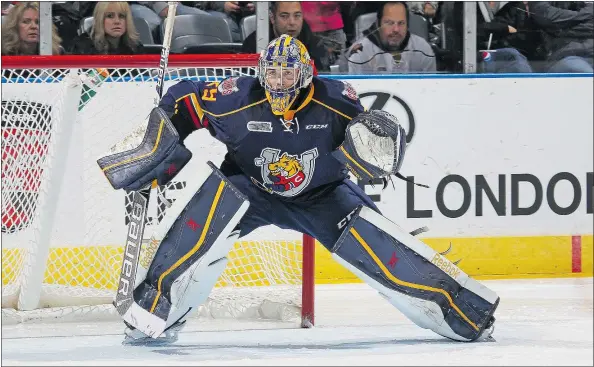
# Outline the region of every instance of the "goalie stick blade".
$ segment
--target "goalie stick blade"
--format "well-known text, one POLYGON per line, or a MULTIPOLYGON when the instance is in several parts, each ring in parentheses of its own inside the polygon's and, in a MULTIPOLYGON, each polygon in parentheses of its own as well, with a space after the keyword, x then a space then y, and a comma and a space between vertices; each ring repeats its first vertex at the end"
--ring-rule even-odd
POLYGON ((146 215, 148 207, 150 189, 144 190, 134 192, 127 237, 117 291, 114 302, 114 305, 120 317, 126 314, 128 310, 134 302, 133 294, 136 278, 137 267, 140 253, 142 240, 146 223, 146 215))

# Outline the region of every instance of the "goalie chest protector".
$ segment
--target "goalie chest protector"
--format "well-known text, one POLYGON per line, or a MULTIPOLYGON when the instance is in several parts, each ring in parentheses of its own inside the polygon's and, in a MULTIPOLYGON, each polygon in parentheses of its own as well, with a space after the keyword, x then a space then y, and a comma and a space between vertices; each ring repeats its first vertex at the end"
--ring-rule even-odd
POLYGON ((351 119, 364 110, 352 86, 341 81, 314 77, 310 88, 302 91, 293 105, 295 109, 282 116, 273 114, 264 90, 255 77, 230 77, 219 83, 183 81, 171 87, 161 103, 162 108, 172 111, 176 100, 176 108, 181 104, 192 107, 199 120, 186 119, 187 130, 205 127, 218 140, 227 146, 228 151, 220 170, 227 175, 242 173, 250 177, 251 181, 265 192, 287 200, 311 199, 324 190, 327 185, 344 180, 348 174, 348 169, 330 154, 343 142, 346 127, 351 119))

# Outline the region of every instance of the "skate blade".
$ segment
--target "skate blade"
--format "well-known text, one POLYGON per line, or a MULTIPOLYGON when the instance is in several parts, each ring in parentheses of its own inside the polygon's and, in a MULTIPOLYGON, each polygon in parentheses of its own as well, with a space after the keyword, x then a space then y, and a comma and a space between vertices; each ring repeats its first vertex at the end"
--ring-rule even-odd
POLYGON ((166 330, 157 338, 152 338, 143 333, 138 330, 128 326, 125 331, 125 338, 122 343, 122 345, 142 346, 153 346, 168 345, 176 342, 179 338, 179 333, 185 326, 186 320, 181 322, 177 322, 166 330))
POLYGON ((178 330, 174 329, 166 331, 162 335, 157 338, 152 338, 141 332, 137 330, 133 330, 127 329, 125 332, 125 338, 122 343, 122 345, 143 346, 151 346, 166 345, 174 343, 178 340, 178 330))
POLYGON ((170 345, 178 340, 178 335, 172 335, 174 336, 160 337, 155 339, 150 337, 134 338, 127 336, 125 338, 122 342, 122 345, 133 346, 155 346, 170 345))
POLYGON ((496 340, 492 335, 494 331, 494 325, 491 325, 491 326, 484 330, 484 331, 480 337, 475 341, 479 342, 496 342, 496 340))

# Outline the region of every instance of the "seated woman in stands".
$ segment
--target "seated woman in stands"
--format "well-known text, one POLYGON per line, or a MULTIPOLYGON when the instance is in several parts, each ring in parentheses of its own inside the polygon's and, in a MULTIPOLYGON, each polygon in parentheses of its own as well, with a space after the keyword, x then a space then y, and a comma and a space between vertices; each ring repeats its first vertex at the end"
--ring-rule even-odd
MULTIPOLYGON (((15 6, 11 7, 2 23, 1 50, 1 55, 39 55, 40 34, 39 29, 39 6, 37 2, 18 2, 15 6)), ((61 46, 61 41, 56 26, 53 25, 52 44, 52 54, 57 55, 62 54, 64 50, 61 46)))
POLYGON ((89 35, 83 34, 76 39, 73 43, 72 54, 99 54, 122 55, 140 54, 143 53, 143 47, 138 37, 129 6, 127 2, 98 2, 95 7, 93 14, 94 21, 89 35))

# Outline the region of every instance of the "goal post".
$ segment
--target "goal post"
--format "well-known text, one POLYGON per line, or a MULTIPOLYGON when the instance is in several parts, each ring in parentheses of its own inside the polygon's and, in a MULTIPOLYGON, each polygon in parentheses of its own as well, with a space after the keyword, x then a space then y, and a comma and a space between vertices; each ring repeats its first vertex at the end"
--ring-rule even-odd
MULTIPOLYGON (((26 253, 23 264, 27 269, 27 277, 21 277, 18 304, 19 310, 32 310, 38 307, 45 266, 49 252, 49 241, 54 220, 58 196, 47 194, 61 189, 65 164, 72 133, 73 123, 76 117, 78 101, 81 91, 81 84, 74 73, 68 73, 56 91, 60 97, 56 104, 49 106, 50 112, 44 116, 33 111, 26 112, 28 108, 33 106, 19 103, 11 104, 2 100, 2 131, 3 135, 2 164, 3 168, 2 179, 3 193, 14 191, 17 180, 28 180, 28 184, 37 188, 38 201, 35 205, 40 217, 45 219, 38 224, 34 239, 29 240, 33 250, 26 253), (53 156, 50 169, 41 170, 33 174, 23 177, 23 173, 16 170, 16 166, 36 166, 35 161, 42 158, 45 154, 53 156), (51 119, 63 121, 59 124, 44 124, 51 119), (32 132, 42 130, 44 136, 40 137, 32 132), (6 179, 9 173, 14 171, 13 180, 6 179), (20 140, 15 146, 14 140, 20 140), (19 133, 25 129, 24 135, 19 133), (25 158, 30 154, 32 158, 25 158)), ((2 195, 3 203, 2 209, 3 233, 5 222, 11 220, 9 210, 13 210, 12 201, 2 195)), ((46 107, 36 106, 44 111, 46 107)))
MULTIPOLYGON (((130 195, 112 189, 96 165, 96 160, 140 125, 144 124, 154 103, 154 90, 160 55, 108 56, 2 56, 2 320, 10 322, 21 322, 41 318, 69 319, 102 318, 96 315, 116 315, 111 304, 116 290, 131 202, 130 195)), ((302 327, 311 327, 314 321, 314 278, 315 240, 303 234, 266 227, 238 240, 229 254, 229 264, 209 298, 197 314, 210 317, 297 319, 302 327)), ((184 142, 195 155, 186 168, 169 184, 157 188, 158 194, 151 197, 143 246, 148 243, 153 228, 167 213, 168 204, 179 197, 188 183, 202 178, 209 170, 205 160, 212 160, 216 165, 222 161, 227 148, 203 132, 195 132, 184 142)), ((257 54, 239 55, 171 55, 165 77, 165 89, 182 79, 199 80, 216 83, 228 76, 256 75, 257 54)))

